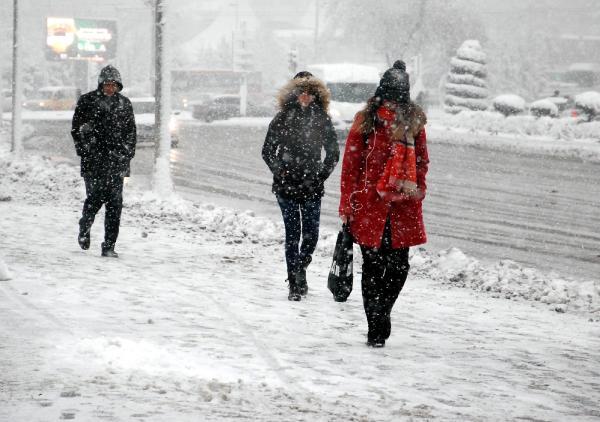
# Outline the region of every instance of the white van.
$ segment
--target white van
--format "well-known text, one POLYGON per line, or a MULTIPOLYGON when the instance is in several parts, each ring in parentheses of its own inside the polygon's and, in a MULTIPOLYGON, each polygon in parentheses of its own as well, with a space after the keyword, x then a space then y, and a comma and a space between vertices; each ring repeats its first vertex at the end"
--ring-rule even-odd
POLYGON ((352 63, 330 63, 328 64, 316 64, 308 65, 306 69, 325 83, 331 94, 330 113, 340 141, 344 141, 356 113, 363 108, 369 98, 374 94, 380 79, 380 72, 377 67, 352 63))

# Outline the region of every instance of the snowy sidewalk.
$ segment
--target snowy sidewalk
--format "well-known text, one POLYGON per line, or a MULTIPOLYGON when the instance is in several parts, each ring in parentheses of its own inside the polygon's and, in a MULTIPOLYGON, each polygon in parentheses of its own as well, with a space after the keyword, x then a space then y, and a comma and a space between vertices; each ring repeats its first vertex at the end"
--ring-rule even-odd
MULTIPOLYGON (((196 221, 175 221, 126 207, 117 249, 122 257, 116 261, 99 257, 103 220, 100 213, 93 228, 91 250, 84 252, 77 247, 76 236, 80 202, 64 198, 73 187, 55 180, 58 191, 45 196, 18 194, 9 202, 0 202, 0 253, 12 272, 12 280, 0 282, 0 421, 102 420, 115 421, 283 421, 511 420, 596 421, 600 416, 600 325, 581 316, 555 313, 538 304, 495 299, 470 290, 454 288, 411 275, 394 311, 392 336, 383 349, 371 349, 364 346, 366 328, 358 279, 348 303, 334 303, 325 286, 330 257, 319 252, 309 270, 309 298, 297 303, 287 302, 282 246, 251 236, 233 236, 196 221)), ((14 180, 12 185, 27 191, 27 184, 14 180)))

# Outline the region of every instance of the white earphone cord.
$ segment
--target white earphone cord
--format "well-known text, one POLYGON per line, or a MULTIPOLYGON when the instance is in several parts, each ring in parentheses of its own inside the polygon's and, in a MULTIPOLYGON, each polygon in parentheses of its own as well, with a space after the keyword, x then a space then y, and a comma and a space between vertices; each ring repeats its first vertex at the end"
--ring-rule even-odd
MULTIPOLYGON (((370 151, 365 158, 365 169, 364 184, 363 189, 358 191, 354 191, 350 194, 349 198, 350 206, 353 211, 357 211, 362 208, 362 204, 358 204, 355 207, 352 202, 352 198, 356 193, 365 192, 367 191, 367 184, 368 164, 368 160, 370 156, 374 150, 376 145, 376 121, 374 115, 373 120, 373 132, 374 136, 373 143, 373 147, 370 151)), ((368 149, 368 142, 367 147, 368 149)))

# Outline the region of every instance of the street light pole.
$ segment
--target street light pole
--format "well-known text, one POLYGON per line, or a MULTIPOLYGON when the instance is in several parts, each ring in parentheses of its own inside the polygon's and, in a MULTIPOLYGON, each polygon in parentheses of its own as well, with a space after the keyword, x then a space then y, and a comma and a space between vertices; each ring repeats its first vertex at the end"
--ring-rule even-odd
POLYGON ((314 0, 315 2, 315 14, 314 35, 314 61, 318 61, 319 48, 318 43, 319 21, 319 0, 314 0))
POLYGON ((22 98, 21 60, 20 53, 20 40, 21 42, 19 23, 19 0, 13 0, 13 41, 12 96, 12 126, 11 151, 16 157, 20 157, 22 153, 22 124, 21 120, 22 98))
POLYGON ((156 0, 155 9, 155 90, 155 141, 156 145, 155 154, 155 161, 153 181, 153 188, 155 192, 164 197, 170 196, 173 191, 173 186, 170 169, 170 152, 171 144, 169 122, 171 114, 170 89, 170 75, 168 55, 167 34, 166 27, 167 23, 166 14, 166 0, 156 0))

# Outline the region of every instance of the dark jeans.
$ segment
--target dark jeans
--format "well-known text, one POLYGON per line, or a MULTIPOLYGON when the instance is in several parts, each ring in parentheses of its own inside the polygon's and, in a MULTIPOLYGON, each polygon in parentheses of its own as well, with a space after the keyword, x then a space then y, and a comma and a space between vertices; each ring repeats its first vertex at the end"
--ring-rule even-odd
POLYGON ((87 196, 83 206, 82 216, 79 222, 81 231, 89 231, 100 208, 105 204, 105 248, 109 248, 113 247, 117 239, 119 232, 120 220, 122 208, 123 175, 85 175, 84 178, 87 196))
POLYGON ((381 248, 370 248, 361 245, 363 260, 362 288, 363 302, 368 324, 368 341, 379 341, 387 339, 390 335, 391 329, 390 315, 395 302, 406 281, 409 270, 409 248, 391 249, 391 229, 389 219, 386 223, 381 248))
POLYGON ((278 201, 282 214, 285 227, 285 252, 287 268, 288 273, 294 274, 299 270, 302 265, 307 265, 316 247, 318 239, 320 218, 321 198, 301 202, 290 200, 277 196, 278 201))

